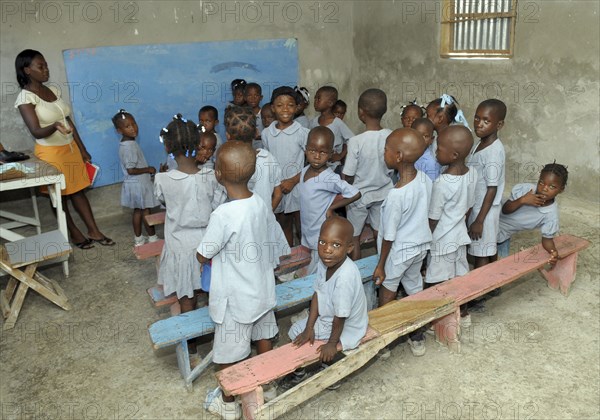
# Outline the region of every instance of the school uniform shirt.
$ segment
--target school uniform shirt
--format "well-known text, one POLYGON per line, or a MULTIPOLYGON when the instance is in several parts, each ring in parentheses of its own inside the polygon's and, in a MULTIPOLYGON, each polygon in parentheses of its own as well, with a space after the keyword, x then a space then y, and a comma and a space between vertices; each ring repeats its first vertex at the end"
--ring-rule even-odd
POLYGON ((428 221, 428 212, 432 188, 432 181, 424 172, 417 171, 417 175, 414 180, 400 188, 393 188, 389 192, 381 207, 381 221, 378 239, 378 253, 381 254, 381 247, 383 239, 393 242, 390 252, 385 264, 386 278, 395 278, 401 276, 403 272, 401 263, 411 259, 430 248, 432 237, 428 221))
MULTIPOLYGON (((513 234, 521 231, 540 228, 541 232, 543 238, 553 238, 559 233, 559 217, 558 206, 556 199, 553 203, 547 206, 539 207, 528 205, 524 205, 514 212, 510 214, 501 213, 499 220, 499 230, 497 242, 500 243, 510 238, 513 234)), ((536 191, 536 184, 524 183, 515 185, 512 190, 510 198, 511 202, 525 196, 529 191, 536 191)))
POLYGON ((299 191, 300 199, 300 213, 302 232, 302 238, 301 243, 306 247, 313 250, 317 250, 318 239, 321 227, 326 218, 326 212, 333 202, 337 194, 341 194, 344 198, 350 198, 359 193, 359 190, 354 186, 341 179, 331 168, 327 168, 317 176, 305 181, 304 178, 306 173, 310 166, 308 165, 301 171, 300 181, 297 187, 299 191))
POLYGON ((120 164, 124 177, 121 193, 121 205, 130 208, 150 209, 159 205, 155 197, 152 179, 150 174, 146 173, 135 175, 130 175, 127 170, 132 169, 147 168, 148 164, 141 148, 134 139, 129 141, 121 141, 119 144, 119 152, 120 164))
POLYGON ((301 115, 294 120, 296 121, 304 127, 306 128, 310 128, 310 122, 307 116, 305 115, 301 115))
MULTIPOLYGON (((334 135, 334 152, 338 154, 342 152, 343 147, 354 134, 346 124, 339 118, 335 117, 333 121, 329 125, 325 126, 332 131, 334 135)), ((311 120, 310 125, 311 129, 319 126, 319 116, 317 116, 311 120)), ((335 170, 340 164, 340 162, 331 162, 327 165, 335 170)))
POLYGON ((355 204, 364 207, 374 202, 379 202, 384 200, 393 186, 390 176, 391 171, 386 166, 384 159, 384 150, 386 139, 392 131, 388 129, 370 130, 356 136, 351 137, 348 142, 348 150, 343 171, 344 175, 354 177, 353 185, 362 193, 361 197, 355 204))
POLYGON ((235 322, 250 325, 276 306, 274 267, 278 264, 279 258, 275 256, 272 244, 269 239, 269 221, 275 222, 274 216, 265 203, 256 193, 246 199, 234 200, 221 205, 212 214, 205 234, 196 251, 206 258, 212 258, 211 277, 211 287, 209 297, 209 313, 213 321, 222 324, 227 311, 235 322))
POLYGON ((459 175, 441 174, 433 184, 431 201, 429 209, 429 219, 438 220, 436 227, 432 234, 431 255, 446 255, 457 251, 459 247, 470 244, 471 242, 465 220, 466 213, 473 207, 475 184, 477 177, 476 170, 471 167, 465 175, 459 175))
POLYGON ((505 184, 505 151, 502 142, 498 139, 484 149, 476 153, 475 152, 479 143, 473 147, 467 166, 471 167, 476 169, 477 177, 475 192, 475 202, 471 216, 473 221, 481 209, 488 187, 493 186, 498 187, 493 201, 493 205, 500 205, 505 184))
MULTIPOLYGON (((433 143, 427 148, 426 148, 423 154, 415 163, 415 168, 425 173, 434 181, 440 176, 442 168, 435 156, 434 145, 433 143)), ((437 142, 436 145, 437 148, 437 142)))
MULTIPOLYGON (((269 151, 278 161, 281 171, 282 180, 288 179, 299 173, 304 166, 304 161, 307 139, 309 130, 303 127, 295 121, 290 126, 283 130, 277 128, 277 121, 274 121, 271 125, 262 131, 262 141, 265 149, 269 151)), ((297 186, 289 193, 284 195, 280 206, 276 209, 276 213, 289 213, 299 211, 300 207, 298 191, 297 186)))
POLYGON ((347 257, 343 263, 327 281, 326 278, 326 266, 319 260, 317 272, 313 285, 318 301, 319 322, 332 325, 334 316, 345 319, 340 341, 343 351, 357 347, 366 333, 368 325, 367 303, 360 272, 354 261, 347 257))

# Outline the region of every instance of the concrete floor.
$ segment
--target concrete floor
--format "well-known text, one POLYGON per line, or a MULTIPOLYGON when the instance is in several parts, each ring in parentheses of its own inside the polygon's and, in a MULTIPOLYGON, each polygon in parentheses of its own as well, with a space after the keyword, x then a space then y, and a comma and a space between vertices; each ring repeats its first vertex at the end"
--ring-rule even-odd
MULTIPOLYGON (((374 360, 344 382, 338 391, 326 391, 287 414, 284 418, 486 419, 600 419, 599 301, 598 262, 599 217, 597 205, 578 201, 565 195, 560 197, 561 231, 590 239, 594 245, 580 255, 577 279, 568 298, 548 288, 539 273, 531 274, 505 288, 503 294, 489 302, 487 313, 472 315, 474 325, 464 333, 462 354, 452 354, 428 336, 426 356, 413 358, 406 344, 396 345, 389 360, 374 360)), ((0 333, 0 389, 1 419, 117 419, 140 418, 212 418, 200 407, 206 393, 216 385, 212 368, 196 381, 192 392, 186 391, 180 378, 173 349, 157 354, 152 350, 147 332, 147 325, 165 316, 151 306, 145 290, 156 282, 153 261, 137 261, 131 252, 132 238, 129 212, 119 212, 99 220, 100 227, 119 244, 113 248, 97 247, 87 251, 75 250, 70 262, 71 276, 64 279, 59 265, 44 269, 45 274, 60 281, 74 307, 66 313, 30 290, 15 329, 0 333)), ((513 241, 513 248, 529 246, 539 240, 537 235, 525 234, 513 241)), ((44 210, 43 198, 41 206, 45 225, 52 229, 52 216, 44 210)), ((286 331, 290 319, 283 318, 280 329, 286 331)), ((7 280, 3 278, 0 283, 4 288, 7 280)))

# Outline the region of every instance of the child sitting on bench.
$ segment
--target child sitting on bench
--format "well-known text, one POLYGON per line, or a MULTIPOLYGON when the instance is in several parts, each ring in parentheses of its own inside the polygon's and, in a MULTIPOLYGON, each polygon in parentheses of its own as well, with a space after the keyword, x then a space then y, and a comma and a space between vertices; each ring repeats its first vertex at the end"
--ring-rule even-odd
POLYGON ((559 257, 553 239, 558 234, 559 228, 559 221, 558 206, 555 200, 556 196, 565 190, 568 178, 568 172, 566 167, 555 162, 543 166, 537 185, 526 183, 518 184, 513 187, 510 198, 503 206, 499 221, 498 246, 498 257, 503 258, 509 256, 510 238, 515 233, 525 230, 540 228, 542 236, 542 246, 550 255, 548 264, 555 265, 559 257))
MULTIPOLYGON (((315 290, 310 307, 309 316, 294 323, 288 333, 294 344, 300 346, 308 342, 312 346, 315 340, 327 340, 326 344, 319 346, 320 360, 324 363, 332 362, 337 354, 337 344, 341 344, 343 350, 356 348, 366 333, 368 325, 367 304, 360 271, 349 255, 353 248, 353 226, 349 221, 338 216, 332 216, 323 222, 320 231, 318 243, 318 251, 319 259, 316 278, 313 286, 315 290)), ((308 376, 303 368, 294 372, 282 386, 282 388, 290 388, 308 376)))
MULTIPOLYGON (((255 171, 256 154, 250 144, 237 141, 226 141, 217 152, 215 175, 219 183, 225 187, 229 201, 219 206, 212 214, 204 236, 197 249, 197 258, 202 264, 212 259, 211 288, 209 298, 209 313, 215 324, 213 351, 213 361, 221 370, 248 357, 251 351, 251 341, 256 343, 257 353, 261 354, 272 349, 272 341, 278 331, 273 309, 276 305, 274 269, 278 262, 272 251, 269 236, 269 223, 276 223, 271 209, 260 196, 248 190, 248 182, 255 171)), ((218 395, 211 394, 214 398, 206 403, 208 411, 226 418, 241 418, 241 408, 234 400, 233 396, 225 397, 219 389, 218 395)))

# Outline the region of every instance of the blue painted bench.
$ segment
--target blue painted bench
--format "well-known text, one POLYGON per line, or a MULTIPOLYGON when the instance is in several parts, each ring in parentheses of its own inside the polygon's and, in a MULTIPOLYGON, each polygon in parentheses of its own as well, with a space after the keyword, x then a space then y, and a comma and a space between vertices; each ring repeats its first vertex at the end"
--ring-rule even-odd
MULTIPOLYGON (((212 363, 212 351, 205 356, 199 365, 192 369, 190 364, 190 360, 187 345, 188 340, 214 333, 214 324, 209 315, 208 307, 203 307, 192 311, 158 321, 150 325, 148 329, 152 346, 155 350, 175 345, 178 365, 186 386, 189 390, 194 380, 212 363)), ((295 307, 309 302, 313 294, 313 288, 314 274, 305 277, 293 280, 276 286, 277 303, 274 309, 277 312, 295 307)), ((377 263, 377 254, 360 260, 356 261, 369 296, 374 300, 374 289, 371 278, 377 263)))

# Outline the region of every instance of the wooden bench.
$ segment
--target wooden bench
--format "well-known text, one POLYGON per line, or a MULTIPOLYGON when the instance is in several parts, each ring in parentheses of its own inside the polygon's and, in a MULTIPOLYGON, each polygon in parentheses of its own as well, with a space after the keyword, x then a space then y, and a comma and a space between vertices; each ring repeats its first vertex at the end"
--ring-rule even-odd
MULTIPOLYGON (((214 324, 208 312, 208 307, 203 307, 192 311, 158 321, 150 325, 148 329, 153 348, 158 349, 176 345, 176 350, 178 365, 186 386, 190 388, 193 382, 212 361, 212 351, 204 357, 201 363, 192 370, 190 364, 187 341, 194 338, 207 335, 214 332, 214 324)), ((290 281, 276 286, 277 303, 274 311, 280 311, 296 307, 309 302, 313 294, 313 288, 314 274, 290 281)), ((364 283, 370 281, 377 262, 377 255, 357 261, 364 283)))
POLYGON ((369 312, 369 323, 371 330, 360 347, 347 353, 345 358, 265 404, 262 395, 262 385, 284 376, 298 368, 318 361, 317 344, 313 347, 307 345, 297 348, 290 343, 265 354, 248 359, 215 374, 225 395, 240 395, 245 419, 264 418, 275 418, 305 401, 367 363, 381 349, 400 336, 412 331, 433 321, 437 340, 460 352, 460 306, 495 289, 537 270, 545 277, 550 288, 558 289, 566 296, 574 279, 578 252, 588 247, 589 241, 569 235, 562 235, 554 240, 561 258, 553 270, 545 269, 549 255, 540 244, 473 271, 464 276, 458 277, 369 312))
POLYGON ((55 230, 0 245, 0 271, 6 272, 10 277, 5 290, 0 291, 0 309, 5 319, 3 329, 8 330, 14 327, 21 309, 27 292, 30 288, 60 307, 66 310, 70 310, 70 305, 64 292, 57 282, 37 272, 38 263, 67 255, 72 252, 71 246, 59 230, 55 230))

